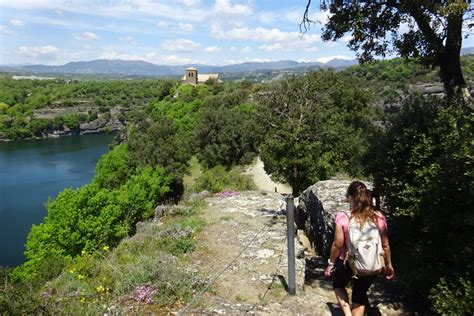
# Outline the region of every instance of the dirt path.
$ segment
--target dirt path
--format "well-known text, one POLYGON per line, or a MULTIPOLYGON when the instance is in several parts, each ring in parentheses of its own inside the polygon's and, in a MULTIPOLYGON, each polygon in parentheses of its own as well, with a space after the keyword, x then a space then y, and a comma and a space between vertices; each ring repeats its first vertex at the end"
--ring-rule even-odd
MULTIPOLYGON (((308 265, 304 257, 304 246, 297 241, 301 239, 304 243, 305 237, 295 240, 296 252, 296 296, 289 296, 285 288, 287 280, 287 260, 286 217, 282 211, 286 208, 284 197, 278 193, 249 191, 229 196, 222 194, 206 198, 207 206, 200 214, 207 223, 198 238, 198 249, 187 258, 190 265, 208 275, 210 281, 214 281, 210 289, 192 303, 182 314, 224 314, 243 315, 247 314, 268 315, 341 315, 332 290, 331 282, 322 277, 325 265, 319 257, 308 265)), ((383 315, 399 315, 403 313, 385 303, 379 305, 379 312, 383 315)))
POLYGON ((246 170, 245 174, 251 175, 258 189, 262 191, 282 193, 291 194, 292 190, 290 186, 287 184, 278 183, 271 180, 271 179, 267 174, 264 169, 264 165, 260 158, 257 158, 257 161, 250 167, 246 170))
MULTIPOLYGON (((224 314, 295 315, 332 315, 328 303, 332 306, 334 296, 328 282, 317 288, 304 287, 304 258, 297 259, 296 265, 297 271, 297 296, 288 296, 285 288, 287 277, 287 263, 286 218, 281 211, 286 206, 281 194, 250 191, 240 193, 230 197, 216 196, 208 199, 208 206, 203 212, 202 216, 208 223, 198 239, 199 248, 188 259, 213 279, 222 273, 215 281, 211 290, 194 303, 185 313, 224 314)), ((297 242, 296 253, 303 254, 303 247, 297 242)))

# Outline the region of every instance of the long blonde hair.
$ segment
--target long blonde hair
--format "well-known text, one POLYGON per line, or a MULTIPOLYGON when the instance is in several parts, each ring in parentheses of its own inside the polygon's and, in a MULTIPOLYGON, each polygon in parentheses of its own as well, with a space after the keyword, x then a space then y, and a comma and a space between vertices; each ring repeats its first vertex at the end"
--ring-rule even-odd
POLYGON ((359 181, 353 181, 349 186, 347 190, 346 197, 348 198, 352 196, 353 204, 351 211, 351 217, 355 217, 359 222, 362 228, 367 220, 371 220, 376 223, 376 209, 373 205, 372 198, 370 193, 365 184, 359 181))

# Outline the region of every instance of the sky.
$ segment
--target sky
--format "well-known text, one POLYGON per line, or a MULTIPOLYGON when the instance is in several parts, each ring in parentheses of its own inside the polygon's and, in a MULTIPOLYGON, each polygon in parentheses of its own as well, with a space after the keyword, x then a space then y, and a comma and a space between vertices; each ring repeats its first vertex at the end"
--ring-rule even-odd
MULTIPOLYGON (((222 65, 253 61, 271 61, 286 60, 326 62, 334 58, 355 59, 355 54, 346 46, 350 36, 345 37, 336 42, 323 42, 320 37, 322 24, 327 20, 327 13, 319 10, 317 3, 311 7, 310 19, 320 21, 301 37, 299 26, 307 0, 140 0, 0 0, 0 65, 44 64, 49 65, 60 65, 73 61, 84 61, 100 59, 142 60, 163 65, 201 64, 222 65)), ((463 47, 474 47, 474 40, 471 36, 463 42, 463 47)))

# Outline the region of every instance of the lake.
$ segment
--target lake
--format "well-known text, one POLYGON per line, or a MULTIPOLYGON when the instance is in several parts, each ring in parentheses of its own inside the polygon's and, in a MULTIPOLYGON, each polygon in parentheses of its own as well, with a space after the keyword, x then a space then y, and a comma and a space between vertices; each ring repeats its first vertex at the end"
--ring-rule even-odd
POLYGON ((23 254, 27 235, 32 225, 41 223, 46 213, 44 206, 49 196, 53 198, 66 187, 76 188, 88 183, 92 180, 97 162, 101 156, 108 151, 108 144, 112 142, 114 135, 99 134, 34 140, 26 140, 10 142, 0 142, 0 266, 16 266, 22 264, 26 259, 23 254))

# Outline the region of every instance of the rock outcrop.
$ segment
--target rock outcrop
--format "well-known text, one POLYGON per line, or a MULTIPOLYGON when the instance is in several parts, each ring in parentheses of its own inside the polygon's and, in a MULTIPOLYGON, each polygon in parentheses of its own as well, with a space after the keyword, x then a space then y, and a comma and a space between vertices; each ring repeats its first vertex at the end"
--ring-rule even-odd
MULTIPOLYGON (((345 197, 348 186, 353 181, 347 180, 328 180, 319 182, 307 188, 299 198, 299 204, 296 211, 296 221, 298 228, 304 231, 307 237, 319 256, 328 257, 330 252, 330 248, 333 240, 334 228, 334 219, 337 212, 348 210, 348 204, 345 197)), ((372 184, 364 181, 370 189, 372 184)))
POLYGON ((49 131, 42 136, 44 137, 53 137, 70 136, 79 135, 94 134, 112 132, 122 130, 125 126, 125 124, 119 120, 114 118, 107 120, 101 117, 100 117, 90 122, 81 123, 78 128, 74 128, 72 129, 64 125, 63 125, 62 129, 58 129, 49 131))

